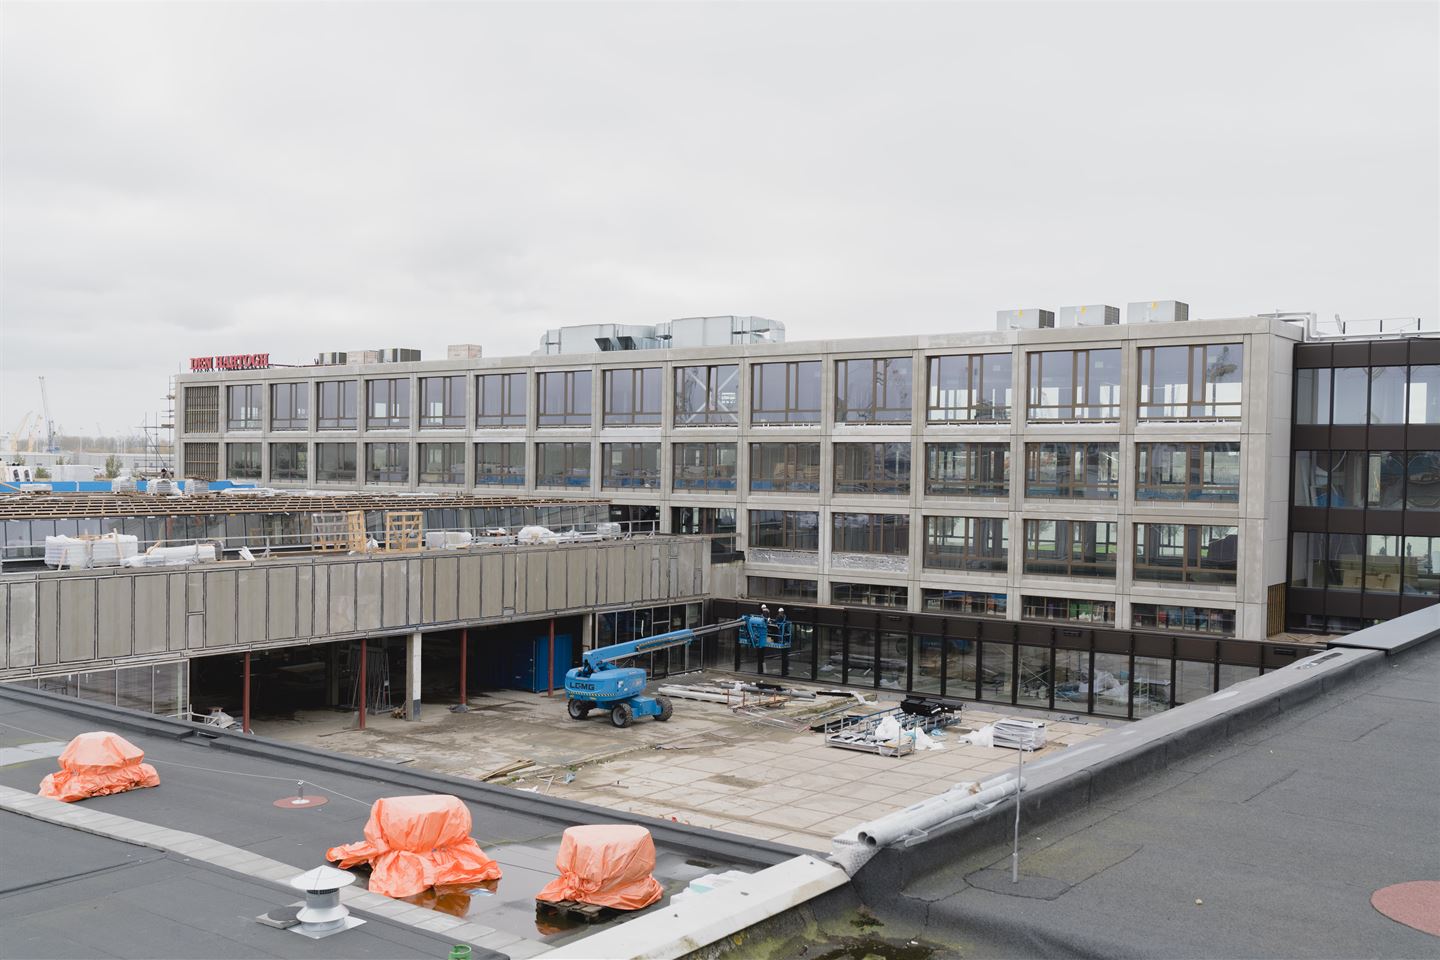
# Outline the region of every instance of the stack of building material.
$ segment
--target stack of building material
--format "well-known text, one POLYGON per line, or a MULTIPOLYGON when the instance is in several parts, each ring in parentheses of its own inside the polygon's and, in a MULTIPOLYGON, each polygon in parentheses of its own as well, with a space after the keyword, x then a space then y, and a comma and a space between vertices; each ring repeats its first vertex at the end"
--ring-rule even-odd
POLYGON ((471 546, 475 540, 470 533, 461 531, 427 531, 425 535, 425 548, 430 549, 456 549, 471 546))
POLYGON ((1008 718, 997 721, 993 726, 993 746, 1028 751, 1038 750, 1046 744, 1046 726, 1043 721, 1015 718, 1008 718))
POLYGON ((138 552, 138 540, 137 536, 112 533, 99 537, 47 536, 45 544, 45 564, 53 568, 67 567, 73 569, 122 565, 128 558, 134 558, 138 552))
POLYGON ((168 547, 155 546, 142 555, 128 557, 122 561, 122 565, 128 567, 147 567, 188 565, 205 562, 213 562, 217 560, 217 549, 214 543, 205 543, 182 546, 168 547))

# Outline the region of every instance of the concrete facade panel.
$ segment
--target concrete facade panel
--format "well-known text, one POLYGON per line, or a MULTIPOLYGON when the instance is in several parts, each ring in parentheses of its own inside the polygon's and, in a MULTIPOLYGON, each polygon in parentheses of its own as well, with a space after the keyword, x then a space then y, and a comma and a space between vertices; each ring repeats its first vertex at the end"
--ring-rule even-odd
POLYGON ((431 618, 432 622, 450 622, 459 618, 460 592, 460 558, 447 557, 434 560, 431 587, 434 598, 434 609, 431 618))
POLYGON ((204 600, 202 609, 204 626, 204 644, 207 648, 234 645, 237 641, 237 577, 234 571, 218 571, 204 573, 204 600))
POLYGON ((290 639, 296 637, 297 580, 296 567, 276 567, 265 572, 268 579, 267 640, 290 639))
POLYGON ((137 625, 132 606, 133 592, 143 578, 105 578, 96 580, 98 595, 98 607, 97 646, 98 656, 105 658, 123 657, 135 652, 135 632, 137 625))
POLYGON ((8 615, 9 605, 9 589, 4 585, 0 585, 0 669, 8 669, 10 665, 9 619, 8 615))
POLYGON ((50 581, 39 584, 39 607, 37 621, 37 638, 40 664, 54 664, 59 662, 59 635, 60 583, 56 581, 50 581))
POLYGON ((251 569, 236 571, 237 602, 236 617, 238 642, 246 645, 262 643, 266 640, 266 613, 269 602, 267 578, 265 569, 251 569))
POLYGON ((579 604, 570 602, 571 586, 569 582, 567 558, 564 553, 558 551, 546 554, 545 577, 546 606, 550 608, 565 608, 579 604))
POLYGON ((404 561, 407 601, 406 612, 402 622, 409 623, 426 622, 429 618, 424 617, 421 612, 423 588, 425 583, 422 573, 422 566, 418 557, 404 561))
POLYGON ((134 625, 135 633, 133 647, 135 653, 158 653, 168 649, 170 611, 168 594, 169 574, 147 575, 134 577, 134 625))
POLYGON ((299 566, 296 570, 296 612, 295 635, 299 637, 307 637, 313 634, 312 614, 315 607, 315 585, 316 581, 314 568, 308 564, 299 566))
POLYGON ((580 551, 566 551, 563 555, 566 561, 566 575, 568 606, 581 607, 590 607, 594 605, 594 579, 590 569, 591 565, 586 562, 586 557, 580 551))
MULTIPOLYGON (((332 602, 352 603, 355 611, 350 630, 378 630, 381 626, 381 594, 382 578, 381 563, 373 561, 356 564, 354 578, 348 595, 342 594, 332 596, 332 602)), ((332 581, 332 595, 336 593, 332 581)))
POLYGON ((502 614, 504 589, 501 579, 504 572, 504 557, 491 555, 476 558, 480 565, 480 574, 475 585, 478 596, 481 617, 497 617, 502 614))
POLYGON ((386 628, 403 626, 408 620, 408 561, 402 560, 381 561, 382 579, 382 591, 381 624, 386 628))
POLYGON ((524 556, 524 573, 523 578, 524 606, 516 608, 531 613, 544 611, 548 605, 548 582, 549 556, 543 553, 533 552, 524 556))
POLYGON ((506 553, 501 557, 502 567, 500 576, 502 608, 513 610, 518 609, 516 601, 516 578, 517 555, 513 553, 506 553))
POLYGON ((482 558, 475 556, 463 556, 456 558, 457 576, 457 601, 456 618, 466 620, 478 618, 481 614, 481 582, 482 558))
POLYGON ((166 591, 168 616, 168 650, 173 651, 182 651, 186 645, 186 621, 187 617, 186 602, 186 574, 167 574, 166 579, 167 587, 166 591))
POLYGON ((436 560, 432 558, 423 558, 418 563, 421 579, 420 602, 420 618, 424 621, 429 622, 435 620, 436 581, 436 560))
POLYGON ((92 579, 61 581, 59 619, 59 659, 66 662, 94 659, 97 655, 96 616, 97 610, 96 582, 92 579))
POLYGON ((8 668, 14 668, 34 666, 37 661, 36 628, 37 614, 38 584, 29 582, 9 584, 7 589, 8 603, 5 622, 8 628, 8 668))

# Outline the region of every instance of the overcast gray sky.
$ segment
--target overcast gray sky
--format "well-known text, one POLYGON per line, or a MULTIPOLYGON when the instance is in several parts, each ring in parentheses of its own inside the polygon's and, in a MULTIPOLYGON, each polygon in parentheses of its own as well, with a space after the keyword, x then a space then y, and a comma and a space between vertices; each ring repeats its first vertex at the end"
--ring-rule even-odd
POLYGON ((435 358, 449 342, 481 342, 489 356, 530 352, 546 327, 579 322, 648 322, 699 314, 752 313, 785 321, 790 339, 990 329, 996 309, 1175 297, 1201 318, 1283 309, 1367 317, 1439 313, 1440 31, 1435 3, 822 4, 3 3, 0 17, 0 433, 40 404, 36 375, 46 375, 56 421, 73 432, 125 430, 159 407, 167 377, 193 355, 269 351, 277 361, 306 362, 321 350, 414 346, 435 358))

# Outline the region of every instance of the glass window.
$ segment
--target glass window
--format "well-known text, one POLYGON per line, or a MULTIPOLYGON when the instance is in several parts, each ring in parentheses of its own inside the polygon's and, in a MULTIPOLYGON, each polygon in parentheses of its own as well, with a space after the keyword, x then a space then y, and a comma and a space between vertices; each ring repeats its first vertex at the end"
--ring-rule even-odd
POLYGON ((1406 422, 1405 409, 1407 368, 1403 366, 1390 366, 1370 368, 1370 399, 1369 422, 1373 424, 1402 424, 1406 422))
POLYGON ((937 589, 923 589, 922 594, 922 609, 928 612, 935 612, 1004 618, 1006 613, 1008 597, 1006 593, 998 593, 937 589))
POLYGON ((457 443, 419 443, 419 481, 423 484, 436 484, 462 486, 465 484, 465 444, 457 443))
POLYGON ((913 675, 911 688, 914 692, 939 696, 941 692, 944 652, 943 638, 935 635, 911 635, 911 655, 913 662, 913 675))
POLYGON ((410 423, 410 382, 408 378, 366 380, 367 400, 367 429, 409 428, 410 423))
POLYGON ((672 464, 673 484, 674 490, 705 491, 733 491, 736 487, 736 443, 680 443, 673 446, 674 459, 672 464))
POLYGON ((910 443, 837 443, 833 445, 834 457, 834 493, 895 494, 908 494, 910 487, 910 443))
POLYGON ((1424 537, 1413 536, 1404 538, 1404 552, 1402 582, 1402 592, 1412 595, 1440 596, 1440 537, 1424 537))
POLYGON ((366 448, 366 482, 381 484, 408 484, 409 446, 404 443, 367 443, 366 448))
POLYGON ((1332 451, 1322 466, 1327 471, 1329 480, 1328 506, 1337 509, 1361 509, 1365 503, 1368 481, 1368 457, 1364 451, 1332 451))
POLYGON ((521 443, 479 443, 475 445, 476 459, 475 485, 480 486, 500 485, 505 486, 525 486, 525 445, 521 443))
POLYGON ((909 514, 833 513, 832 518, 832 552, 843 553, 860 553, 907 556, 909 552, 909 514))
POLYGON ((605 370, 603 377, 603 421, 606 426, 660 425, 661 420, 661 367, 631 369, 605 370))
POLYGON ((1328 425, 1330 421, 1330 395, 1332 371, 1328 369, 1300 369, 1295 371, 1296 382, 1295 423, 1303 425, 1328 425))
POLYGON ((1015 649, 1012 645, 989 642, 981 643, 980 658, 980 696, 983 701, 1010 703, 1012 699, 1013 687, 1013 661, 1015 649))
POLYGON ((1023 645, 1019 647, 1018 663, 1019 667, 1019 685, 1017 691, 1017 704, 1044 709, 1049 707, 1052 677, 1050 666, 1051 649, 1046 647, 1023 645))
POLYGON ((1000 518, 949 517, 926 516, 925 521, 925 538, 923 554, 923 567, 931 569, 966 571, 1002 572, 1008 569, 1008 520, 1000 518))
POLYGON ((1133 695, 1134 718, 1138 719, 1162 712, 1170 708, 1171 692, 1171 661, 1166 658, 1156 658, 1136 656, 1134 660, 1133 695))
POLYGON ((420 428, 463 428, 465 424, 465 378, 461 376, 446 376, 442 377, 423 377, 418 380, 421 402, 420 428))
POLYGON ((1176 661, 1176 706, 1202 699, 1215 692, 1216 670, 1214 663, 1187 661, 1176 661))
POLYGON ((571 426, 589 427, 592 423, 591 401, 592 381, 592 371, 588 370, 546 372, 538 374, 538 399, 537 422, 540 427, 571 426))
POLYGON ((357 460, 356 443, 325 443, 316 443, 316 483, 355 483, 357 478, 357 460))
POLYGON ((927 496, 980 497, 1007 497, 1009 491, 1010 443, 930 443, 926 445, 926 473, 925 492, 927 496))
POLYGON ((183 389, 184 407, 184 430, 185 434, 198 433, 219 433, 219 386, 188 386, 183 389))
POLYGON ((1230 526, 1165 524, 1136 524, 1135 579, 1235 585, 1238 553, 1238 528, 1230 526))
POLYGON ((480 374, 476 379, 476 427, 524 427, 526 423, 526 375, 522 373, 480 374))
POLYGON ((928 361, 929 369, 927 408, 927 420, 931 423, 985 421, 1009 421, 1012 402, 1012 355, 1005 354, 930 357, 928 361))
POLYGON ((904 608, 908 606, 908 590, 906 586, 837 582, 831 582, 831 601, 833 605, 848 606, 876 606, 904 608))
MULTIPOLYGON (((1024 595, 1022 599, 1022 618, 1029 620, 1048 620, 1108 624, 1115 623, 1115 605, 1113 601, 1090 600, 1055 597, 1024 595)), ((1057 650, 1057 663, 1060 654, 1057 650)))
POLYGON ((1241 384, 1243 372, 1243 348, 1241 344, 1211 344, 1139 348, 1139 417, 1155 419, 1239 419, 1241 412, 1241 384))
POLYGON ((293 481, 306 482, 308 478, 308 443, 272 443, 270 447, 270 478, 274 481, 293 481))
POLYGON ((1236 443, 1222 443, 1158 444, 1137 444, 1137 500, 1172 500, 1226 502, 1237 502, 1239 497, 1240 475, 1240 445, 1236 443))
POLYGON ((1026 443, 1026 497, 1114 500, 1118 498, 1120 480, 1118 443, 1026 443))
POLYGON ((1292 534, 1292 547, 1289 585, 1293 587, 1323 589, 1327 582, 1327 568, 1325 534, 1299 532, 1292 534))
POLYGON ((200 480, 210 481, 219 479, 219 443, 198 443, 188 442, 184 444, 185 460, 185 475, 200 480))
POLYGON ((672 520, 671 530, 677 534, 710 536, 712 561, 723 562, 734 559, 736 551, 737 510, 730 508, 673 507, 671 512, 672 520))
POLYGON ((1192 607, 1142 603, 1132 603, 1132 625, 1138 629, 1152 629, 1176 632, 1206 634, 1230 637, 1235 636, 1235 611, 1231 609, 1192 607))
POLYGON ((801 511, 750 510, 749 515, 748 543, 750 547, 810 552, 818 552, 819 540, 818 513, 801 511))
POLYGON ((1025 520, 1026 534, 1024 572, 1030 574, 1111 579, 1116 576, 1118 523, 1072 520, 1025 520))
POLYGON ((227 385, 227 425, 229 430, 260 430, 262 421, 261 405, 263 394, 263 386, 259 384, 227 385))
POLYGON ((752 387, 751 423, 759 425, 770 424, 813 424, 821 422, 821 371, 820 360, 756 364, 751 365, 752 387))
POLYGON ((1402 568, 1398 537, 1386 535, 1369 535, 1366 539, 1366 547, 1364 589, 1369 593, 1395 593, 1400 591, 1402 568))
POLYGON ((1364 424, 1368 422, 1369 372, 1367 368, 1342 368, 1334 370, 1334 398, 1332 422, 1338 425, 1364 424))
POLYGON ((660 443, 607 443, 602 445, 602 468, 601 487, 607 489, 658 489, 660 484, 660 443))
POLYGON ((1294 506, 1311 507, 1325 507, 1328 501, 1328 472, 1325 468, 1328 464, 1328 453, 1324 451, 1314 451, 1303 450, 1295 452, 1293 502, 1294 506))
POLYGON ((739 367, 733 364, 725 365, 681 367, 676 369, 676 388, 674 422, 676 426, 722 426, 737 425, 739 421, 739 367))
POLYGON ((1218 685, 1221 690, 1237 683, 1259 676, 1260 672, 1259 667, 1227 664, 1220 664, 1218 670, 1218 685))
POLYGON ((227 467, 227 478, 233 480, 259 480, 261 476, 261 443, 227 443, 226 447, 227 467))
POLYGON ((1129 699, 1131 687, 1128 655, 1098 652, 1094 652, 1094 670, 1091 685, 1093 697, 1092 709, 1098 714, 1121 717, 1129 716, 1129 699))
POLYGON ((912 363, 909 357, 851 360, 836 361, 836 421, 844 423, 909 423, 911 418, 912 392, 912 363))
POLYGON ((816 443, 751 443, 750 448, 750 492, 770 493, 817 492, 820 488, 820 445, 816 443))
POLYGON ((1117 349, 1033 352, 1029 354, 1029 385, 1027 417, 1031 420, 1105 420, 1118 418, 1120 409, 1120 375, 1121 351, 1117 349))
POLYGON ((1367 509, 1400 510, 1404 503, 1405 458, 1403 452, 1369 451, 1368 456, 1368 474, 1366 504, 1367 509))
POLYGON ((1361 589, 1363 585, 1363 536, 1349 534, 1331 534, 1326 537, 1327 550, 1326 587, 1347 591, 1361 589))
POLYGON ((354 430, 357 426, 357 381, 325 381, 317 384, 317 430, 354 430))
POLYGON ((536 485, 542 487, 590 488, 590 443, 541 443, 536 445, 536 485))
POLYGON ((1410 367, 1409 372, 1407 422, 1411 424, 1440 424, 1440 365, 1419 365, 1410 367))
POLYGON ((271 429, 278 431, 301 431, 309 429, 309 385, 303 382, 271 384, 271 429))
POLYGON ((1440 449, 1427 451, 1408 451, 1407 456, 1406 506, 1408 510, 1440 511, 1440 449))
POLYGON ((810 603, 816 603, 818 593, 816 581, 774 577, 760 577, 752 576, 747 578, 747 593, 750 598, 810 603))

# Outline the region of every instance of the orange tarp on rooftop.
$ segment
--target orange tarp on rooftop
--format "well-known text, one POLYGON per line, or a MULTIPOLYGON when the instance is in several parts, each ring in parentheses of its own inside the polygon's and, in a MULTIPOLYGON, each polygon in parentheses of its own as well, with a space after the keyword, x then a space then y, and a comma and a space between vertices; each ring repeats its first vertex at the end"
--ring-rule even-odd
POLYGON ((537 893, 537 900, 556 902, 568 900, 611 907, 623 910, 638 910, 661 899, 664 890, 652 874, 657 859, 650 831, 637 825, 585 825, 566 828, 556 860, 560 876, 537 893))
POLYGON ((456 885, 498 879, 502 874, 498 864, 486 856, 470 834, 471 815, 461 800, 448 794, 381 798, 375 802, 364 830, 366 840, 329 849, 325 857, 344 869, 365 861, 371 863, 370 891, 391 897, 407 897, 437 885, 456 885))
POLYGON ((105 730, 78 734, 66 747, 59 757, 60 770, 43 778, 38 794, 67 802, 140 788, 157 786, 160 780, 154 767, 143 762, 144 751, 117 734, 105 730))

